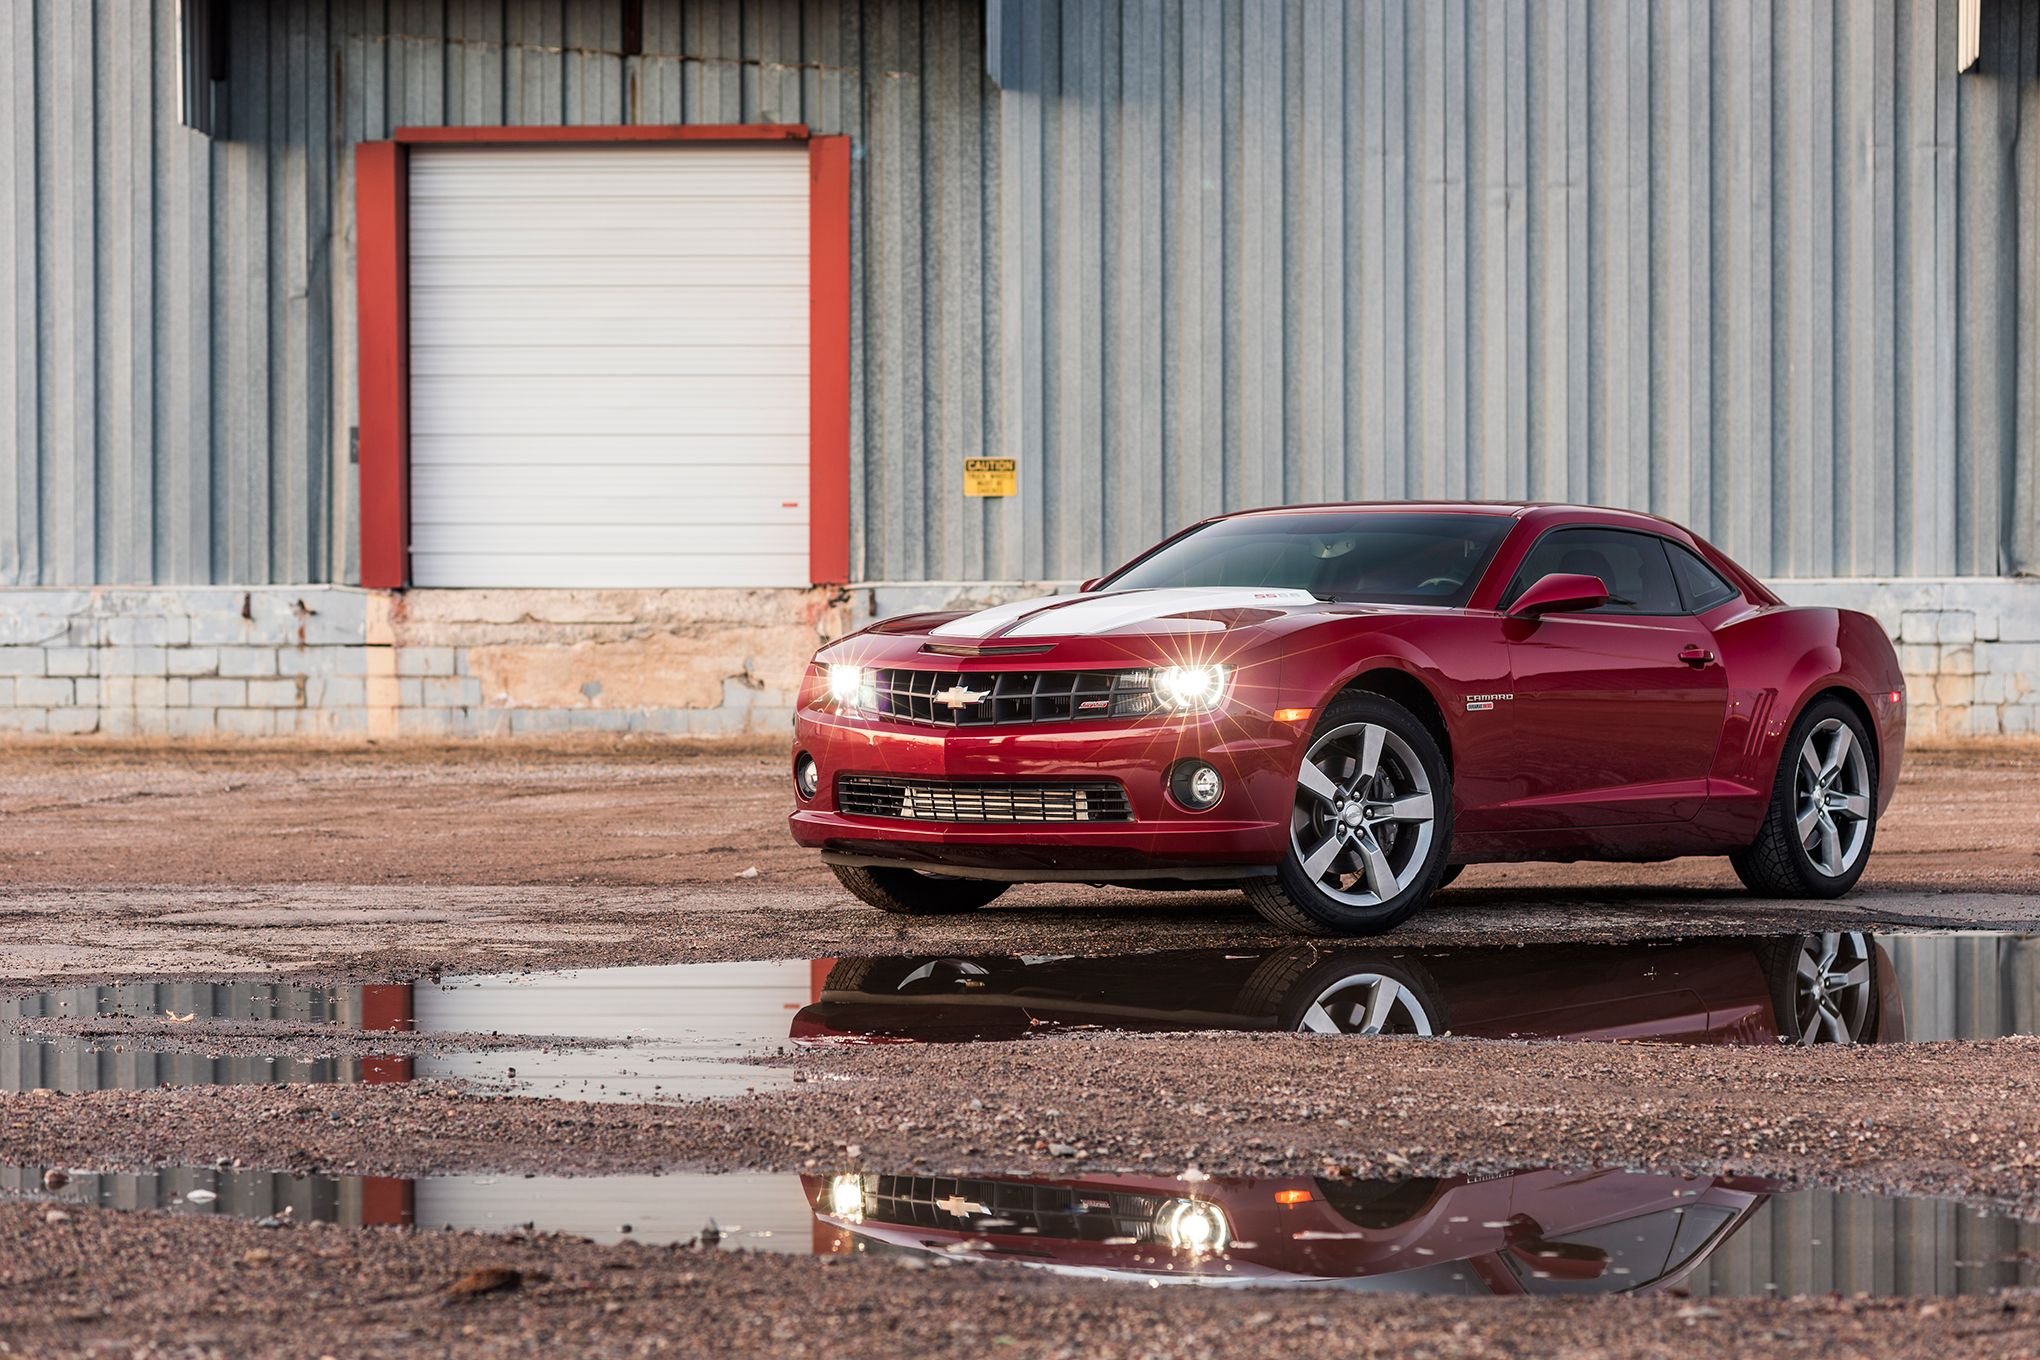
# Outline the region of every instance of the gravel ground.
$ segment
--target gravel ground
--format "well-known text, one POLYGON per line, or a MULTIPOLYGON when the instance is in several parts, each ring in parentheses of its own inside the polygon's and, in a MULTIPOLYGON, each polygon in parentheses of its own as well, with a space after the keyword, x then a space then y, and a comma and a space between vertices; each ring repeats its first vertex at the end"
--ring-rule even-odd
POLYGON ((448 1084, 167 1089, 21 1097, 1 1107, 0 1164, 118 1169, 236 1159, 260 1167, 408 1175, 488 1171, 578 1173, 667 1170, 958 1169, 1028 1173, 1197 1167, 1215 1173, 1478 1174, 1545 1164, 1788 1176, 1837 1187, 1956 1197, 2040 1216, 2040 1038, 1940 1045, 1780 1050, 1457 1040, 1344 1040, 1291 1035, 1097 1035, 1012 1044, 827 1050, 786 1058, 801 1079, 792 1089, 685 1106, 583 1105, 524 1098, 481 1099, 448 1084))
MULTIPOLYGON (((446 1083, 0 1095, 0 1164, 135 1168, 239 1158, 256 1167, 395 1173, 918 1166, 1025 1172, 1200 1166, 1209 1171, 1475 1172, 1541 1163, 1749 1173, 1858 1188, 1956 1196, 2040 1216, 2040 1040, 1813 1051, 1204 1035, 1066 1037, 1020 1044, 798 1053, 793 1088, 722 1102, 643 1107, 484 1096, 446 1083)), ((389 979, 508 968, 914 952, 1082 953, 1276 941, 1235 896, 1024 888, 972 918, 902 922, 856 905, 783 832, 787 795, 778 751, 621 743, 397 748, 12 746, 0 753, 0 977, 15 992, 37 981, 283 975, 304 981, 389 979)), ((468 1351, 916 1354, 937 1349, 1088 1355, 1333 1354, 2040 1354, 2040 1301, 1495 1302, 1134 1290, 1036 1277, 591 1245, 574 1241, 304 1228, 276 1233, 233 1222, 79 1210, 52 1224, 46 1205, 0 1200, 0 1350, 212 1354, 379 1354, 468 1351), (447 1285, 483 1265, 526 1271, 524 1287, 454 1302, 447 1285)), ((1723 863, 1475 868, 1397 940, 1415 945, 1797 930, 1819 925, 2040 928, 2040 745, 1914 754, 1860 893, 1838 904, 1761 903, 1734 891, 1723 863)), ((138 1019, 47 1031, 115 1046, 305 1054, 343 1051, 320 1027, 217 1025, 203 1031, 138 1019)), ((479 1036, 429 1036, 403 1052, 479 1047, 479 1036)))
POLYGON ((883 1260, 780 1257, 531 1238, 335 1229, 265 1230, 230 1220, 71 1210, 65 1222, 46 1222, 44 1205, 0 1203, 0 1338, 12 1353, 192 1355, 728 1355, 888 1357, 946 1354, 1080 1357, 1339 1356, 1735 1356, 2030 1357, 2040 1345, 2040 1300, 2029 1298, 1882 1301, 1830 1299, 1702 1305, 1677 1298, 1504 1301, 1139 1289, 1010 1271, 988 1280, 972 1267, 910 1269, 883 1260), (462 1281, 506 1285, 482 1295, 453 1292, 462 1281))

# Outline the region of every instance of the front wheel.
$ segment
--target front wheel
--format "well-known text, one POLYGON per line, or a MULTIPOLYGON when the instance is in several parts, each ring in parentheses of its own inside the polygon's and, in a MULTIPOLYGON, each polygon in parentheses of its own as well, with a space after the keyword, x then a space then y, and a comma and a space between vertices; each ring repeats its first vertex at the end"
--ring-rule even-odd
POLYGON ((1851 890, 1865 869, 1875 833, 1875 760, 1867 731, 1852 709, 1837 699, 1824 699, 1810 706, 1795 724, 1786 741, 1769 808, 1754 844, 1730 857, 1744 885, 1759 895, 1802 898, 1834 898, 1851 890))
POLYGON ((1342 696, 1326 708, 1300 765, 1288 847, 1274 877, 1251 882, 1245 890, 1254 907, 1269 920, 1297 933, 1350 936, 1382 933, 1401 923, 1429 897, 1445 872, 1450 839, 1451 777, 1435 739, 1409 710, 1379 695, 1358 693, 1342 696))
POLYGON ((870 866, 830 865, 840 884, 863 902, 894 914, 920 916, 958 914, 974 910, 996 899, 1008 885, 1002 882, 937 876, 903 868, 870 866))

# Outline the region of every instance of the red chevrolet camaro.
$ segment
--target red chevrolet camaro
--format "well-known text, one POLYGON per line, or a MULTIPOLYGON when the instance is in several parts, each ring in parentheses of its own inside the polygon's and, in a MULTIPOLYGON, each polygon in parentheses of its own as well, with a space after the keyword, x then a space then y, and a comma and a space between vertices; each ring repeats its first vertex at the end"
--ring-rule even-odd
POLYGON ((818 849, 855 896, 894 913, 927 914, 975 909, 1016 881, 1074 881, 1160 887, 1236 882, 1267 918, 1303 933, 1366 934, 1394 927, 1468 863, 1537 859, 1642 861, 1725 853, 1752 891, 1777 896, 1836 897, 1858 881, 1898 775, 1904 728, 1904 686, 1892 644, 1872 617, 1839 609, 1789 607, 1748 572, 1678 525, 1641 513, 1577 506, 1442 503, 1314 506, 1243 512, 1195 524, 1076 594, 882 621, 820 650, 800 692, 793 763, 795 840, 818 849))

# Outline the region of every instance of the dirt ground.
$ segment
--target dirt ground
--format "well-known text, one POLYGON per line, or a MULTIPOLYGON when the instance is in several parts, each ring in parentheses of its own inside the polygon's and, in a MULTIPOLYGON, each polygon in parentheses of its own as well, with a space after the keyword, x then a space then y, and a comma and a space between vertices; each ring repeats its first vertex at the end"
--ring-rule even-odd
MULTIPOLYGON (((789 785, 777 750, 620 742, 607 745, 346 748, 0 745, 0 979, 292 970, 347 977, 400 977, 449 970, 904 952, 1081 952, 1222 945, 1280 940, 1234 893, 1163 894, 1056 885, 1018 887, 974 917, 899 921, 858 904, 784 830, 789 785)), ((2022 928, 2040 921, 2040 744, 1913 753, 1858 892, 1838 903, 1757 902, 1741 892, 1724 860, 1692 859, 1653 865, 1474 866, 1397 939, 1467 943, 1808 929, 1825 923, 2022 928)))
MULTIPOLYGON (((138 1168, 231 1159, 287 1170, 577 1172, 901 1164, 1054 1174, 1082 1168, 1471 1173, 1542 1164, 1755 1174, 1843 1187, 1948 1195, 2040 1216, 2040 1040, 1809 1051, 1432 1040, 1418 1043, 1206 1034, 1074 1037, 1025 1044, 799 1053, 792 1088, 714 1104, 588 1105, 488 1096, 454 1085, 200 1088, 0 1095, 0 1164, 138 1168)), ((786 780, 779 752, 622 741, 610 745, 346 747, 0 746, 0 993, 51 980, 282 975, 365 980, 480 969, 913 952, 1082 953, 1276 941, 1236 896, 1028 887, 973 917, 902 922, 858 905, 785 836, 786 780)), ((1303 1292, 1151 1291, 1034 1276, 590 1244, 565 1238, 298 1228, 76 1209, 0 1198, 0 1353, 292 1354, 593 1353, 1184 1355, 1251 1354, 2032 1355, 2040 1352, 2040 1300, 1547 1301, 1510 1303, 1303 1292), (446 1287, 478 1265, 523 1271, 521 1286, 461 1300, 446 1287)), ((2040 929, 2040 746, 1914 752, 1861 890, 1837 904, 1764 903, 1740 893, 1723 863, 1475 868, 1398 938, 1417 944, 1801 930, 1817 925, 2040 929)), ((232 1040, 286 1052, 320 1038, 252 1030, 232 1040)))

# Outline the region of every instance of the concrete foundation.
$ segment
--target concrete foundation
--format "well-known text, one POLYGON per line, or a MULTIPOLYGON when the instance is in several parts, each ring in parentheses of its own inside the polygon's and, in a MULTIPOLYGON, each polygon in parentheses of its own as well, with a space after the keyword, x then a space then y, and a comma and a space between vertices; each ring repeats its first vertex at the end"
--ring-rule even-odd
MULTIPOLYGON (((343 587, 0 589, 0 733, 119 736, 494 736, 603 730, 721 736, 785 732, 803 668, 815 647, 875 618, 923 609, 976 607, 1074 587, 1074 582, 945 583, 868 584, 847 590, 417 590, 396 594, 343 587)), ((2040 580, 1987 578, 1783 580, 1773 585, 1794 603, 1839 605, 1872 613, 1895 638, 1907 676, 1912 734, 1918 740, 2040 732, 2040 580)))

